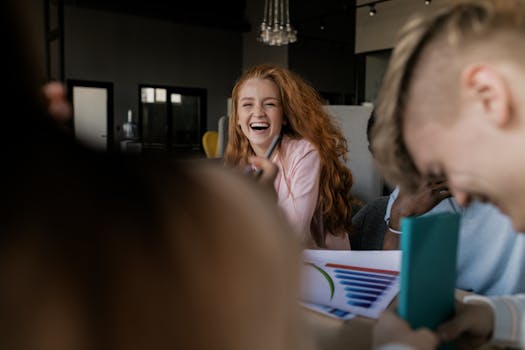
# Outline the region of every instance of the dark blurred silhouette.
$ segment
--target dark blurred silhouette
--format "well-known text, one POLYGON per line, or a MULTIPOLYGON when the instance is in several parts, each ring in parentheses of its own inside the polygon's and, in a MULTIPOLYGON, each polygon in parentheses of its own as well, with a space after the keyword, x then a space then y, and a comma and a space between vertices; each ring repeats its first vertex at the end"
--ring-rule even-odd
POLYGON ((174 163, 159 159, 149 160, 90 151, 75 142, 46 111, 39 74, 35 70, 26 33, 20 30, 27 25, 17 11, 23 6, 17 1, 1 1, 0 6, 0 24, 4 48, 5 75, 2 102, 5 111, 2 117, 4 132, 0 140, 2 163, 0 182, 3 203, 0 222, 0 349, 11 349, 295 349, 304 348, 305 336, 298 331, 297 295, 300 247, 293 239, 270 194, 250 180, 213 164, 174 163))

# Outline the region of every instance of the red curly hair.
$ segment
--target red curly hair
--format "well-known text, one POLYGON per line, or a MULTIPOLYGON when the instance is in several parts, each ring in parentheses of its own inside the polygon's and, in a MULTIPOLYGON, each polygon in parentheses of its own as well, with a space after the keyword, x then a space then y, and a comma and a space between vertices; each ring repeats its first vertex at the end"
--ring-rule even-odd
MULTIPOLYGON (((347 158, 348 148, 347 142, 340 128, 329 114, 323 108, 320 96, 312 86, 299 76, 291 71, 272 64, 262 64, 254 67, 246 71, 235 84, 232 93, 232 100, 231 113, 229 117, 229 140, 225 154, 225 162, 229 165, 247 164, 249 156, 255 155, 248 140, 237 124, 237 106, 240 90, 246 81, 253 78, 267 79, 275 83, 279 91, 284 117, 289 122, 282 125, 282 133, 292 138, 308 140, 318 151, 320 158, 320 192, 316 208, 322 208, 323 223, 325 230, 335 235, 340 236, 352 231, 351 219, 352 215, 350 190, 353 183, 352 174, 345 164, 347 158)), ((319 237, 313 237, 316 242, 324 247, 324 242, 319 242, 319 237)))

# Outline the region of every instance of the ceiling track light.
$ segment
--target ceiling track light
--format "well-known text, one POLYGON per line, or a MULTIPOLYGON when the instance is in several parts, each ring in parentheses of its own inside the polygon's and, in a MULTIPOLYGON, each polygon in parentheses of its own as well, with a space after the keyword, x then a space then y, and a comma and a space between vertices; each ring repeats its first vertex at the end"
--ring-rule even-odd
POLYGON ((425 5, 430 5, 432 1, 433 0, 425 0, 424 4, 425 2, 425 5))
POLYGON ((319 28, 322 32, 323 31, 326 29, 326 25, 324 19, 321 19, 319 24, 319 28))
POLYGON ((354 7, 357 9, 363 7, 367 7, 369 8, 369 12, 368 12, 370 16, 375 16, 377 13, 376 5, 385 2, 390 1, 392 0, 373 0, 375 1, 371 1, 357 5, 354 7))

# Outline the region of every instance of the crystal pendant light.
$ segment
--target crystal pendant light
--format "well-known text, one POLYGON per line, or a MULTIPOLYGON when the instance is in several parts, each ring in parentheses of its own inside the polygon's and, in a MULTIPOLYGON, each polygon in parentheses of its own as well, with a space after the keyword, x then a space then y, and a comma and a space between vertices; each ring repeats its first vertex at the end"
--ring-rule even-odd
POLYGON ((289 44, 297 41, 297 31, 292 26, 290 22, 289 9, 289 0, 265 0, 264 16, 263 21, 260 26, 260 29, 258 37, 258 41, 271 46, 280 46, 289 44))

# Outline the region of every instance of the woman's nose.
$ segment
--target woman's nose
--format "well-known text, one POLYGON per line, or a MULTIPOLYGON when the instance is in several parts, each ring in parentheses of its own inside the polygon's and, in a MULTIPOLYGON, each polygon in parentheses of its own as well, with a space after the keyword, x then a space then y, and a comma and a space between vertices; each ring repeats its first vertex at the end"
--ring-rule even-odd
POLYGON ((263 107, 261 106, 255 106, 253 110, 253 114, 256 116, 263 116, 265 115, 265 111, 263 107))

